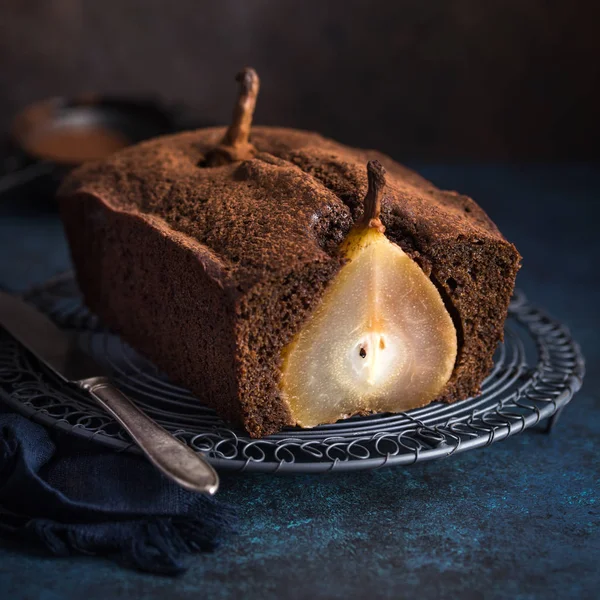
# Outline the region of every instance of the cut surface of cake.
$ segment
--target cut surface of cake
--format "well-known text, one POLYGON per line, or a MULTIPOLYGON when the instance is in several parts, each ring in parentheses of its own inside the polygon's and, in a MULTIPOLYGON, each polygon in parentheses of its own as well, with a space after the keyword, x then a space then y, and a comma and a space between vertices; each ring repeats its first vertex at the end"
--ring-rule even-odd
POLYGON ((452 402, 477 394, 492 365, 492 356, 501 336, 521 256, 476 203, 465 195, 444 191, 379 152, 348 147, 311 132, 249 125, 258 82, 251 78, 244 82, 231 128, 211 128, 159 138, 126 149, 101 162, 84 165, 66 180, 59 193, 61 212, 81 290, 89 307, 115 332, 227 420, 246 429, 255 438, 292 425, 310 426, 352 415, 380 411, 403 411, 437 400, 452 402))

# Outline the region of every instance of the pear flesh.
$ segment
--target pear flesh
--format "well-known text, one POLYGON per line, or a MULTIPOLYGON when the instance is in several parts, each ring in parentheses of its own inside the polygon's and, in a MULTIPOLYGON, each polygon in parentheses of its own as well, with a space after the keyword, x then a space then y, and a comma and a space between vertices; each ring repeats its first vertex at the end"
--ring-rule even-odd
POLYGON ((440 395, 452 374, 457 354, 457 336, 452 320, 437 289, 421 269, 400 247, 388 240, 380 230, 366 226, 352 229, 340 250, 349 260, 327 289, 321 302, 297 336, 284 350, 281 389, 297 424, 306 427, 333 422, 358 413, 381 412, 399 412, 424 405, 440 395))

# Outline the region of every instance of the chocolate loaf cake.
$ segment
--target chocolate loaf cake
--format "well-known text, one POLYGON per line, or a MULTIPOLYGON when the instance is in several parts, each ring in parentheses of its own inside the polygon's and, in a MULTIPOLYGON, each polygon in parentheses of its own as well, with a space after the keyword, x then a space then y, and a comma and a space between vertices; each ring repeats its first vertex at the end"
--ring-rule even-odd
POLYGON ((318 306, 328 287, 348 261, 338 249, 350 230, 361 218, 367 185, 366 163, 376 158, 388 172, 379 215, 387 237, 409 256, 436 287, 456 329, 457 353, 450 378, 437 399, 452 402, 476 394, 492 365, 492 356, 501 337, 520 257, 474 200, 453 192, 442 191, 412 171, 376 151, 353 149, 309 132, 256 126, 251 132, 251 152, 239 154, 221 152, 232 129, 212 128, 160 138, 125 149, 108 159, 82 167, 71 175, 59 191, 60 207, 81 290, 89 307, 110 327, 176 381, 185 386, 229 421, 242 426, 255 438, 297 423, 280 385, 284 352, 318 306))

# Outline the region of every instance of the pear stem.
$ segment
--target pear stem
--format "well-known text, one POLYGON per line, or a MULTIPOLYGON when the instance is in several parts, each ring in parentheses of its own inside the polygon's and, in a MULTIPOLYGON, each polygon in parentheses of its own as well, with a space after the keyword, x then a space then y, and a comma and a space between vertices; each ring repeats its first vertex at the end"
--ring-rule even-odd
POLYGON ((222 145, 237 147, 248 145, 253 117, 260 85, 260 80, 255 70, 247 67, 237 74, 236 81, 240 83, 239 95, 236 104, 234 108, 232 122, 223 138, 222 145))
POLYGON ((367 163, 368 189, 364 201, 364 211, 362 219, 362 224, 367 227, 378 229, 382 234, 386 229, 380 220, 381 202, 386 182, 385 176, 386 172, 384 168, 378 160, 372 160, 367 163))
POLYGON ((236 79, 239 83, 239 93, 233 113, 232 121, 219 145, 212 150, 207 157, 206 166, 219 166, 252 158, 256 151, 254 147, 249 141, 253 116, 260 86, 260 81, 255 69, 247 67, 237 74, 236 79))

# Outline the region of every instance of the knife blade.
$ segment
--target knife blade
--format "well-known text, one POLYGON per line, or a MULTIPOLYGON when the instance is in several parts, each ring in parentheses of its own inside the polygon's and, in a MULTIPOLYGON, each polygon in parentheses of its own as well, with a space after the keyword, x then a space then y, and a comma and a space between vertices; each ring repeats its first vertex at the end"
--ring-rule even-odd
POLYGON ((112 383, 107 373, 88 355, 78 347, 76 335, 62 330, 41 312, 18 297, 0 291, 0 325, 39 360, 65 381, 84 390, 122 425, 145 455, 161 472, 184 488, 213 495, 220 485, 217 473, 201 454, 195 452, 174 437, 144 413, 112 383))

